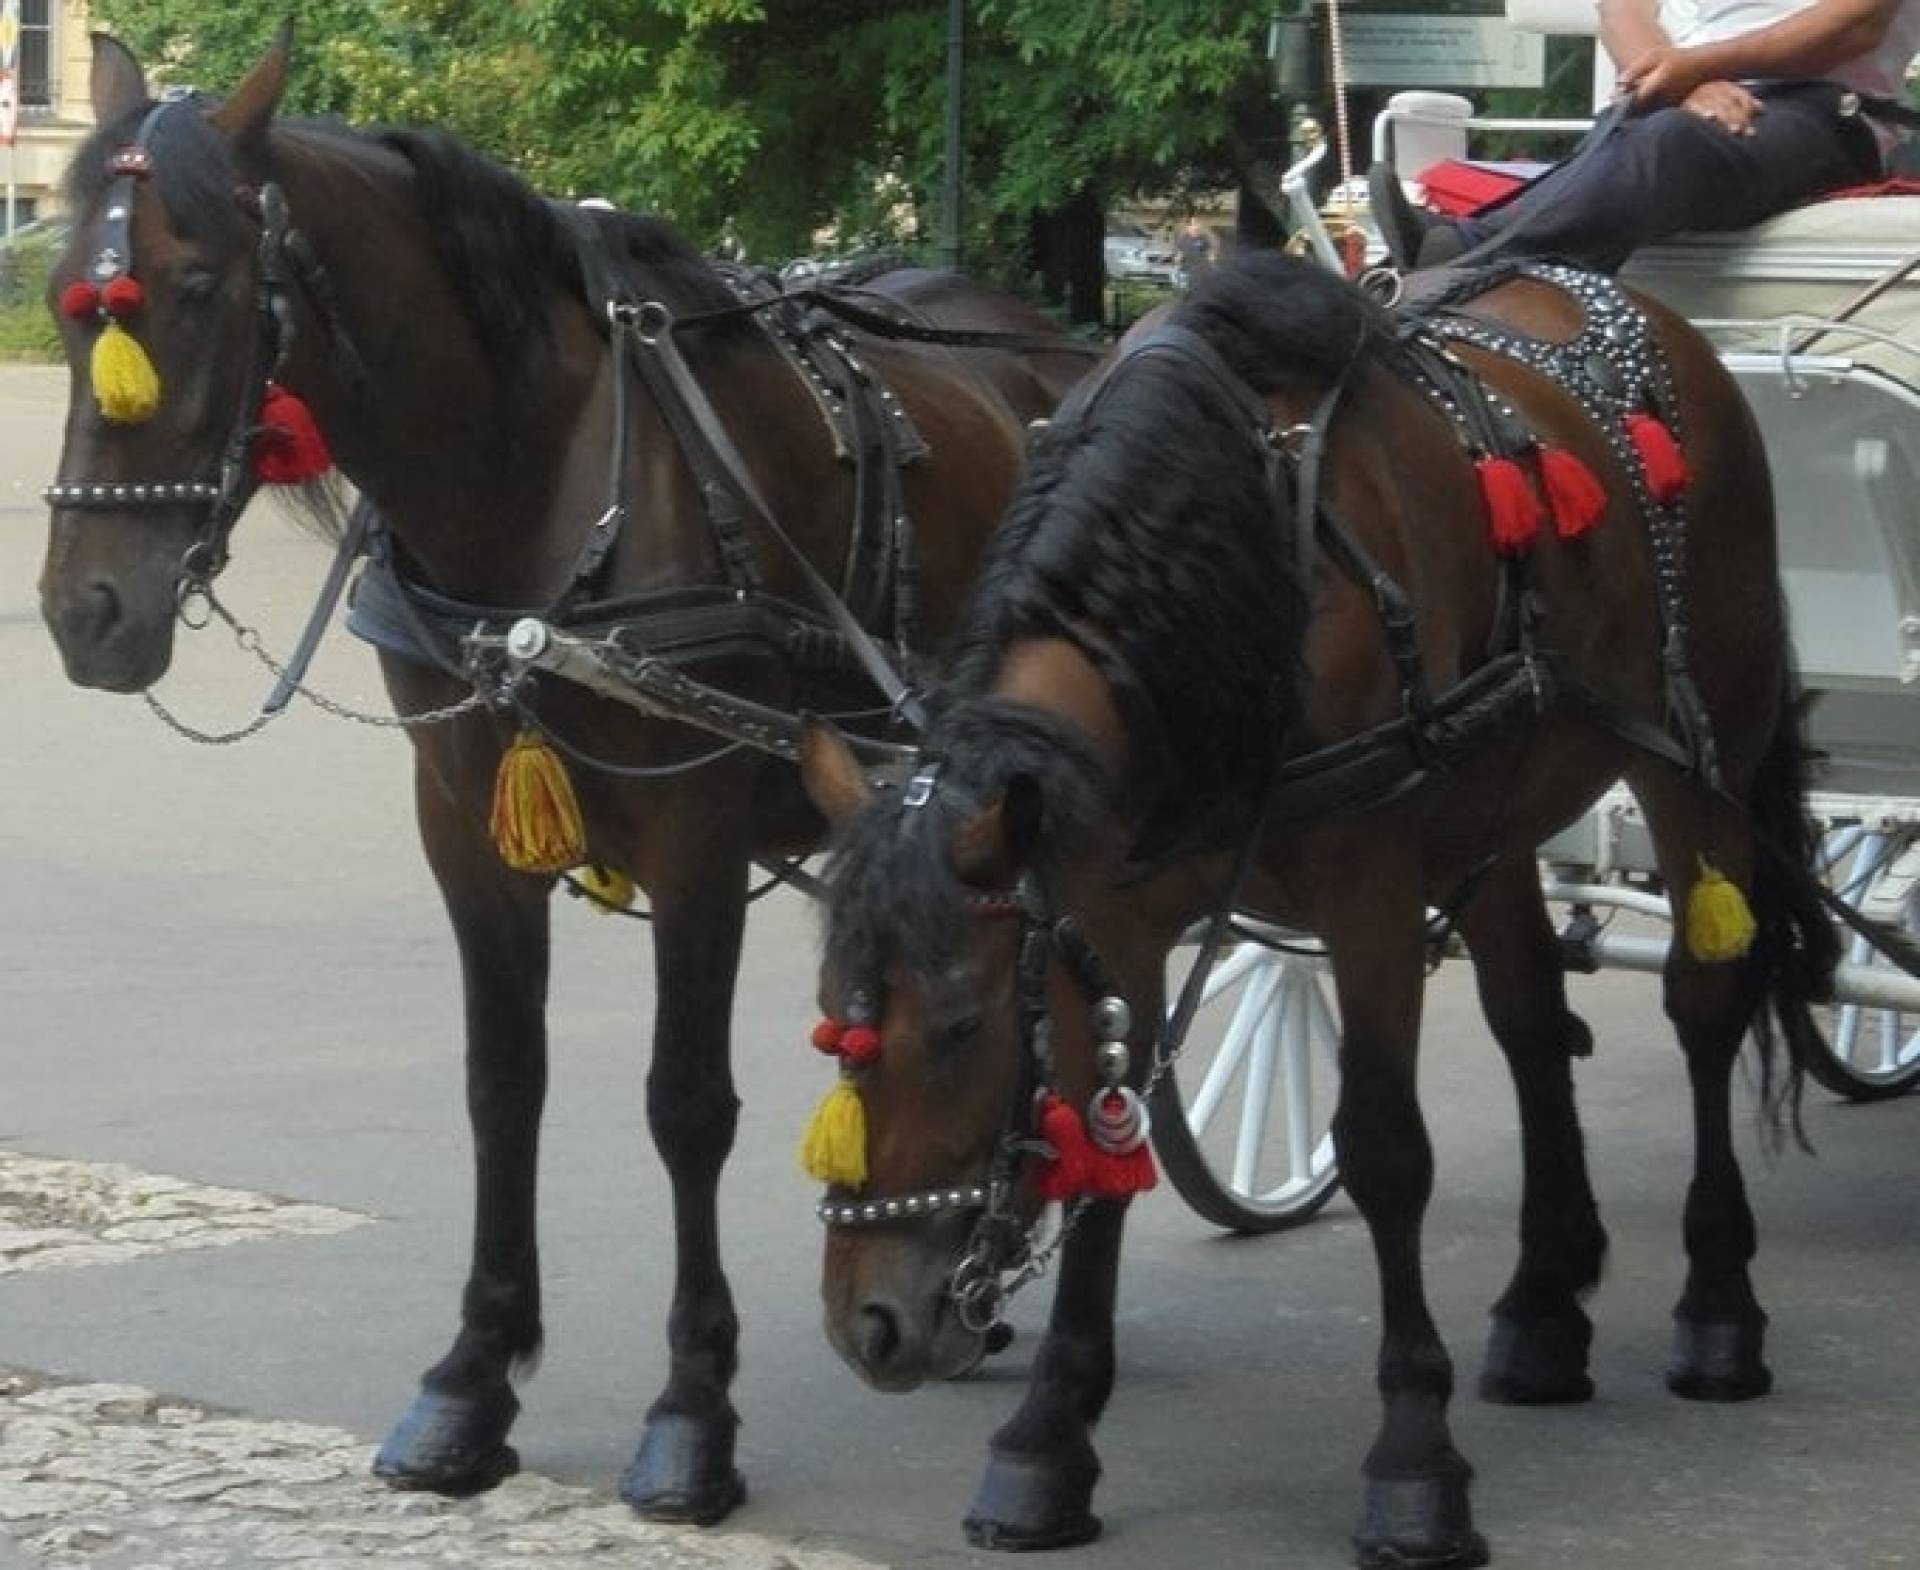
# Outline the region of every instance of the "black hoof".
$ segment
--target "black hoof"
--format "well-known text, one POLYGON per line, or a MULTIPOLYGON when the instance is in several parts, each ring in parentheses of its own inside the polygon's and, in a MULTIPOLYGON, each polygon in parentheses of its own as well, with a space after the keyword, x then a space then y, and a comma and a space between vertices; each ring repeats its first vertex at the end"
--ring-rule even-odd
POLYGON ((372 1465, 373 1473, 394 1488, 464 1496, 491 1489, 520 1469, 518 1455, 504 1440, 520 1408, 511 1388, 503 1384, 475 1394, 458 1394, 423 1388, 379 1448, 372 1465))
POLYGON ((1088 1508, 1100 1466, 1089 1450, 1080 1460, 990 1452, 988 1466, 963 1524, 967 1539, 975 1548, 1005 1551, 1026 1551, 1066 1547, 1088 1542, 1099 1535, 1102 1523, 1088 1508))
POLYGON ((620 1485, 620 1495, 640 1516, 655 1522, 706 1526, 719 1522, 746 1499, 746 1484, 733 1464, 734 1421, 730 1416, 716 1423, 704 1423, 688 1415, 669 1413, 650 1419, 637 1452, 620 1485))
POLYGON ((1591 1321, 1578 1309, 1571 1313, 1525 1320, 1497 1314, 1492 1319, 1484 1364, 1478 1387, 1481 1398, 1491 1402, 1515 1405, 1569 1404, 1591 1400, 1595 1389, 1587 1371, 1592 1334, 1591 1321))
POLYGON ((1765 1321, 1704 1323, 1676 1316, 1673 1353, 1667 1377, 1668 1388, 1674 1393, 1691 1400, 1728 1402, 1743 1401, 1766 1395, 1772 1387, 1772 1375, 1762 1359, 1765 1321))
POLYGON ((1365 1570, 1468 1570, 1489 1563, 1490 1553, 1485 1539, 1472 1527, 1467 1475, 1452 1473, 1436 1477, 1368 1480, 1362 1522, 1353 1539, 1357 1564, 1365 1570))

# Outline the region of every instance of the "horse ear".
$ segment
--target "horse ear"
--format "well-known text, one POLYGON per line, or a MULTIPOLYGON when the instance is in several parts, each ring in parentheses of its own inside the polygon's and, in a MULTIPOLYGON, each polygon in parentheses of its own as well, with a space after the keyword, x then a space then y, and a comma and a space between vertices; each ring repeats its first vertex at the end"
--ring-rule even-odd
POLYGON ((1044 804, 1038 783, 1030 775, 1013 775, 999 801, 960 823, 955 831, 952 847, 953 864, 965 881, 983 884, 1009 883, 1031 865, 1038 847, 1044 804))
POLYGON ((251 140, 264 133, 283 96, 289 76, 293 23, 290 17, 282 21, 269 48, 231 95, 207 115, 208 122, 236 142, 251 140))
POLYGON ((850 746, 840 732, 828 722, 810 714, 802 719, 800 767, 803 784, 810 799, 831 824, 838 824, 865 805, 875 794, 850 746))
POLYGON ((93 53, 90 76, 90 97, 96 124, 106 126, 149 97, 143 71, 132 53, 116 39, 106 33, 96 31, 91 34, 93 53))

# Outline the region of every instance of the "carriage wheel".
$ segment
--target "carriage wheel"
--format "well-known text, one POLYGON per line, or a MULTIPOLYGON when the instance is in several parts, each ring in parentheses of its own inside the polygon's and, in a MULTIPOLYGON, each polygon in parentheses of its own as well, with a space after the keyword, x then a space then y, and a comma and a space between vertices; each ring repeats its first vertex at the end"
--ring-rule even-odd
MULTIPOLYGON (((1852 1101, 1875 1101, 1901 1096, 1920 1083, 1920 1014, 1842 1001, 1833 1006, 1827 1032, 1827 1050, 1810 1060, 1807 1071, 1825 1088, 1852 1101)), ((1843 898, 1866 913, 1902 927, 1910 936, 1920 936, 1920 887, 1914 875, 1920 868, 1920 845, 1909 831, 1894 833, 1862 826, 1836 830, 1828 839, 1825 852, 1833 885, 1843 898)), ((1847 931, 1845 957, 1849 964, 1878 967, 1890 964, 1862 937, 1847 931)))
POLYGON ((1338 1084, 1339 1031, 1323 959, 1283 952, 1246 940, 1216 962, 1177 1068, 1162 1079, 1153 1095, 1154 1146, 1175 1189, 1200 1217, 1234 1232, 1264 1234, 1306 1222, 1328 1201, 1340 1182, 1329 1126, 1338 1084))

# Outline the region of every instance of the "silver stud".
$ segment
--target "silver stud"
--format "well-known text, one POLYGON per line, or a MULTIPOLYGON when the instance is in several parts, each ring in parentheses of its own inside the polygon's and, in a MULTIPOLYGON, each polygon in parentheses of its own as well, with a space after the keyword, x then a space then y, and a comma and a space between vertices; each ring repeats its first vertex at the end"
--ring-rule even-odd
POLYGON ((901 1212, 900 1203, 896 1200, 890 1200, 885 1203, 885 1214, 890 1218, 898 1217, 901 1212))
POLYGON ((880 1214, 878 1206, 872 1203, 868 1203, 861 1206, 860 1210, 861 1218, 868 1221, 877 1220, 880 1214))

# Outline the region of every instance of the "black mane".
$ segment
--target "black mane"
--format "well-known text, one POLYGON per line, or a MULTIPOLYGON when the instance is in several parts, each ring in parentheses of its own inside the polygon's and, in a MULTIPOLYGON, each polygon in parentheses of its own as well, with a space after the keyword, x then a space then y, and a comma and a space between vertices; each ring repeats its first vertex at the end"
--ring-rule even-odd
MULTIPOLYGON (((935 718, 924 751, 941 764, 933 800, 915 809, 890 795, 849 822, 833 849, 828 961, 839 976, 877 982, 889 961, 927 975, 955 949, 965 898, 950 858, 955 828, 1025 774, 1040 786, 1042 856, 1057 860, 1094 826, 1113 790, 1073 732, 1038 711, 989 694, 1005 648, 1016 638, 1066 636, 1089 653, 1115 688, 1163 808, 1148 830, 1160 840, 1227 839, 1247 829, 1286 732, 1297 714, 1308 586, 1301 581, 1292 519, 1270 492, 1254 430, 1189 359, 1157 353, 1128 364, 1096 395, 1078 395, 1042 438, 973 592, 949 678, 932 696, 935 718)), ((1172 321, 1201 336, 1256 393, 1330 384, 1357 361, 1378 361, 1394 353, 1389 321, 1365 295, 1316 265, 1254 253, 1219 267, 1174 311, 1172 321)))
MULTIPOLYGON (((1082 645, 1112 684, 1162 800, 1193 824, 1203 815, 1221 815, 1224 827, 1250 813, 1297 710, 1308 591, 1285 498, 1270 493, 1251 422, 1223 400, 1204 371, 1184 356, 1156 353, 1126 364, 1094 398, 1079 397, 1041 440, 973 593, 941 707, 961 707, 989 687, 1003 651, 1016 638, 1064 636, 1082 645)), ((1391 324, 1367 296, 1320 266, 1275 254, 1250 252, 1213 271, 1173 313, 1170 321, 1197 334, 1257 393, 1328 385, 1356 364, 1393 355, 1391 324)))

